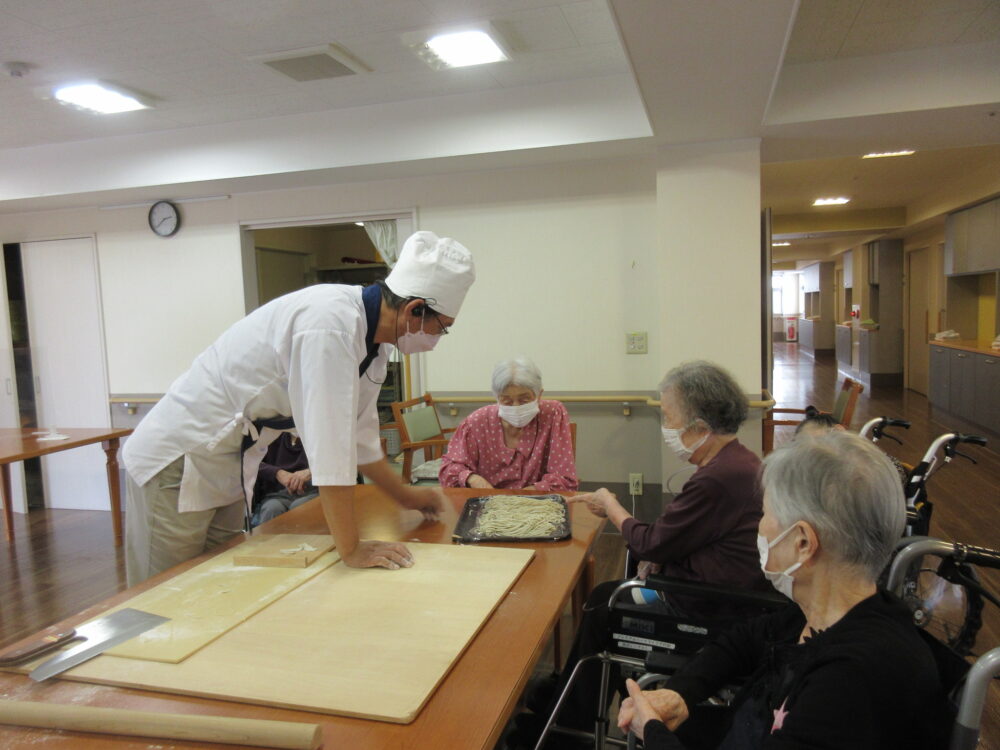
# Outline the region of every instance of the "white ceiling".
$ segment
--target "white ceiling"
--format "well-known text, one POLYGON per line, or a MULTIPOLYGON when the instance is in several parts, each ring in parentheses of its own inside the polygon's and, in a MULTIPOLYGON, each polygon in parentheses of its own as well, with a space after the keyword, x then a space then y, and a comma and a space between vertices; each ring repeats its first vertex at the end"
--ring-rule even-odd
POLYGON ((808 212, 814 194, 851 189, 855 208, 907 206, 925 186, 998 157, 1000 127, 1000 0, 574 0, 0 0, 0 62, 23 61, 34 67, 25 77, 0 76, 0 212, 64 207, 394 176, 636 154, 652 155, 662 145, 732 138, 762 138, 763 200, 778 212, 808 212), (439 72, 430 69, 403 43, 405 38, 471 21, 489 21, 502 32, 513 59, 497 64, 439 72), (84 114, 41 97, 53 84, 95 77, 140 90, 155 99, 155 109, 104 117, 84 114), (373 71, 327 81, 293 82, 262 64, 259 56, 328 44, 341 45, 373 71), (906 147, 920 149, 917 157, 862 164, 860 153, 906 147))
POLYGON ((960 44, 973 44, 1000 39, 1000 2, 992 0, 844 0, 801 0, 795 26, 784 61, 791 64, 929 48, 960 44))
POLYGON ((0 118, 0 148, 6 148, 166 130, 522 86, 627 73, 628 65, 607 6, 602 0, 557 3, 546 0, 458 2, 454 0, 210 0, 3 0, 0 4, 0 62, 21 61, 37 66, 27 77, 0 77, 0 110, 19 116, 0 118), (437 72, 421 62, 400 38, 404 33, 488 19, 502 32, 514 54, 510 62, 437 72), (57 84, 93 77, 148 93, 156 103, 155 109, 100 118, 73 110, 37 96, 57 84), (372 69, 370 73, 320 81, 295 82, 263 65, 258 56, 331 43, 340 44, 372 69))

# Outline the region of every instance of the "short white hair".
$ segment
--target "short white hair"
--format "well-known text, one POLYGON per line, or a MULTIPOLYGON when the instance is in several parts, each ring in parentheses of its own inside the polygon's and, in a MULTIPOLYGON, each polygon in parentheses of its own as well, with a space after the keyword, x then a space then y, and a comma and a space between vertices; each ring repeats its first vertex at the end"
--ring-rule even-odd
POLYGON ((542 377, 539 368, 528 357, 517 357, 499 362, 495 365, 492 375, 492 391, 495 397, 499 398, 500 394, 508 387, 512 385, 530 388, 537 398, 542 389, 542 377))
POLYGON ((804 434, 775 451, 764 460, 762 482, 769 509, 784 529, 803 519, 813 526, 821 544, 833 559, 857 568, 875 581, 887 564, 905 525, 905 502, 899 475, 886 455, 872 443, 855 434, 844 431, 831 431, 815 436, 804 434))

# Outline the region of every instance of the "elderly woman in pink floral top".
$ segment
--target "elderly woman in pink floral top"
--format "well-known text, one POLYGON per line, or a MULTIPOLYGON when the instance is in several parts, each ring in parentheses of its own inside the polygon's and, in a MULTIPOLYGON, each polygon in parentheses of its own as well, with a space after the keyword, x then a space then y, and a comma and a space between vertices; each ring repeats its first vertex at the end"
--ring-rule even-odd
POLYGON ((499 403, 483 407, 470 414, 457 429, 442 460, 439 479, 442 486, 455 487, 526 489, 545 491, 574 490, 578 487, 568 414, 561 402, 541 399, 542 389, 541 374, 536 365, 525 357, 500 362, 493 370, 492 389, 499 403))

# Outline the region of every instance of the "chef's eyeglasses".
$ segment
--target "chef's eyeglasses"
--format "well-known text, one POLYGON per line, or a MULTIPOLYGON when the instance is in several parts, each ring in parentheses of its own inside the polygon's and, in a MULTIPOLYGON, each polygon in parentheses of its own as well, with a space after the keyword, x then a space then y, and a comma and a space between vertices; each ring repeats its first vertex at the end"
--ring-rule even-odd
POLYGON ((421 304, 413 309, 413 313, 423 318, 428 314, 432 315, 440 330, 438 335, 449 335, 449 327, 443 324, 440 319, 440 314, 435 311, 425 304, 421 304))
POLYGON ((449 327, 444 325, 441 321, 438 313, 431 311, 431 313, 434 317, 435 321, 440 328, 439 335, 444 336, 450 333, 449 327))

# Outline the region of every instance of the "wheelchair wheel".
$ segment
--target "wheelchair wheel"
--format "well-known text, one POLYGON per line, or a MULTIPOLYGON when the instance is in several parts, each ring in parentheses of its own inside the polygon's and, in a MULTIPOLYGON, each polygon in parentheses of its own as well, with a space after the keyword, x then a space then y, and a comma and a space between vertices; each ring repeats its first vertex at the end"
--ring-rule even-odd
POLYGON ((983 600, 979 593, 955 581, 952 571, 978 582, 978 576, 972 567, 933 556, 926 556, 915 563, 906 576, 903 600, 912 611, 915 624, 962 656, 971 655, 982 621, 983 600))

